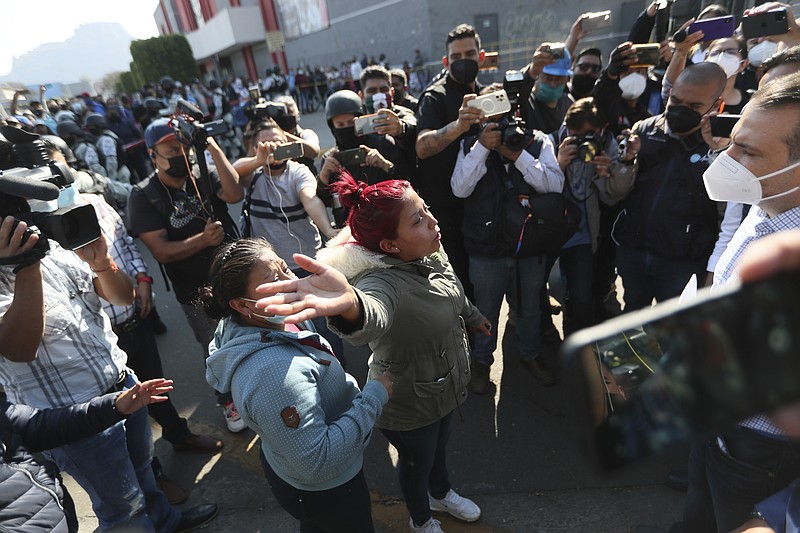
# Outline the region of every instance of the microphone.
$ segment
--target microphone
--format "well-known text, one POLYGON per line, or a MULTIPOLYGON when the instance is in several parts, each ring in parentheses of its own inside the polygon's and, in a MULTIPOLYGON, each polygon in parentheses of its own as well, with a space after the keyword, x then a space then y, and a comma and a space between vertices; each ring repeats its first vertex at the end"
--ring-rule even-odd
POLYGON ((197 121, 202 121, 204 117, 203 113, 201 112, 199 108, 190 102, 184 99, 179 99, 176 105, 177 109, 189 116, 193 119, 197 121))
POLYGON ((36 174, 41 174, 42 177, 47 178, 52 177, 49 167, 40 167, 33 169, 19 167, 8 170, 0 171, 0 193, 26 198, 48 201, 58 199, 60 191, 59 187, 49 182, 40 180, 36 174))

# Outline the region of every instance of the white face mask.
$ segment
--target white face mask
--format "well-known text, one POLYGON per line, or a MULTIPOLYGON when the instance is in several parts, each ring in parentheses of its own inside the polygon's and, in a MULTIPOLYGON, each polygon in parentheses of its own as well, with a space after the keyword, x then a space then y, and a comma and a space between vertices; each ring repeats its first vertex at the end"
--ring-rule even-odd
POLYGON ((706 61, 718 64, 724 71, 727 77, 729 78, 737 74, 740 65, 742 61, 737 54, 727 52, 722 53, 717 53, 707 56, 706 61))
POLYGON ((619 86, 622 92, 622 98, 626 100, 632 100, 637 99, 642 95, 646 88, 647 83, 647 79, 645 75, 637 72, 634 72, 624 77, 619 80, 619 86))
POLYGON ((762 41, 750 49, 748 53, 748 58, 751 64, 756 67, 760 67, 767 58, 771 57, 778 47, 777 43, 770 41, 762 41))
POLYGON ((703 174, 703 179, 709 198, 715 201, 727 201, 755 205, 761 202, 790 194, 800 189, 800 185, 786 191, 763 198, 761 181, 783 173, 800 166, 799 160, 783 168, 760 177, 756 176, 740 163, 723 151, 703 174))

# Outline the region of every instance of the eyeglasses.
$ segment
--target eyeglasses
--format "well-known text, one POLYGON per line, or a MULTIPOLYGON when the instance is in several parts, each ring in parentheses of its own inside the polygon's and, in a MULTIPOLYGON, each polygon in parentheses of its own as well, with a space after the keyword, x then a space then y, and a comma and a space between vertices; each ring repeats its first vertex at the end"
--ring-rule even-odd
POLYGON ((594 64, 578 64, 574 67, 578 70, 582 72, 586 72, 599 73, 601 70, 601 66, 594 64))

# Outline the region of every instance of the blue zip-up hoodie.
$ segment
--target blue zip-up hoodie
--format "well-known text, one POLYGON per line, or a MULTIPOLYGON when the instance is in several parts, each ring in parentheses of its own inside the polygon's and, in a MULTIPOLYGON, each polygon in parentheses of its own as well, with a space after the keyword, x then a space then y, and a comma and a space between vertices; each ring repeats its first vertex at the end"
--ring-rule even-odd
POLYGON ((319 491, 334 488, 352 479, 363 467, 363 450, 368 443, 374 423, 388 399, 388 393, 381 383, 371 380, 361 392, 354 377, 346 374, 336 358, 326 351, 301 343, 324 344, 324 340, 312 329, 296 333, 241 325, 231 318, 221 320, 209 348, 206 373, 207 382, 218 392, 231 392, 240 416, 261 438, 263 452, 269 464, 281 479, 300 490, 319 491))

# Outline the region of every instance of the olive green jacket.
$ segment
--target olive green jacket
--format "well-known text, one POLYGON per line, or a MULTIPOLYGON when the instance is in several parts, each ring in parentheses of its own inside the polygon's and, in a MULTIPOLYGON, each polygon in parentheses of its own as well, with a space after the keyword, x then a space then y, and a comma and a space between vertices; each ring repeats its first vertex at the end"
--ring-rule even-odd
POLYGON ((465 326, 478 326, 484 317, 467 298, 442 249, 435 253, 415 261, 405 262, 389 256, 372 252, 355 243, 347 228, 318 253, 317 259, 343 273, 355 289, 363 308, 363 323, 353 330, 336 317, 329 320, 330 328, 353 345, 369 344, 372 350, 368 379, 375 379, 388 369, 393 375, 393 394, 376 423, 379 428, 402 431, 423 427, 437 421, 457 407, 466 399, 470 373, 470 355, 465 326))

